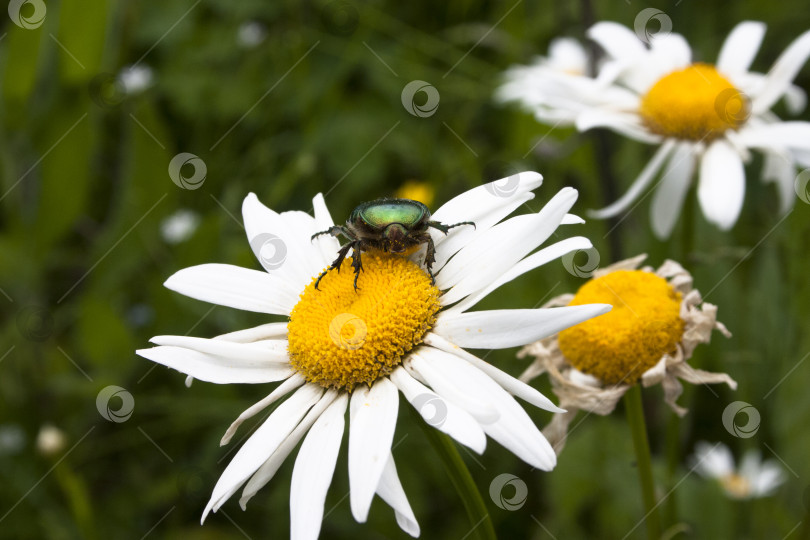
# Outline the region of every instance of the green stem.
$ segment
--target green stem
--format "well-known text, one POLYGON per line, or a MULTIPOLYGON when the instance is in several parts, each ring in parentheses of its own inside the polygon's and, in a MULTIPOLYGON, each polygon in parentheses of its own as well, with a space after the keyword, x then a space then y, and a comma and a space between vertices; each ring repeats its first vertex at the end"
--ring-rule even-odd
POLYGON ((635 451, 641 489, 645 510, 645 519, 649 540, 658 540, 661 536, 661 526, 656 503, 654 482, 652 473, 651 458, 644 416, 640 385, 635 384, 625 393, 624 400, 628 422, 630 427, 635 451))
POLYGON ((469 471, 451 438, 428 424, 418 414, 413 415, 418 417, 417 421, 436 452, 441 457, 451 481, 463 504, 471 525, 481 540, 497 540, 493 524, 480 493, 469 471))

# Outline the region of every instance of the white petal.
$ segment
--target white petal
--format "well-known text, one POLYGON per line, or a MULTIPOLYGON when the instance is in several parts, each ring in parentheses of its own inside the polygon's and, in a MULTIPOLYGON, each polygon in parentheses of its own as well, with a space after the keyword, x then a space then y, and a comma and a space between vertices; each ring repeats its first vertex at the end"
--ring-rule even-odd
POLYGON ((605 50, 606 54, 614 59, 620 59, 631 60, 646 53, 646 49, 644 45, 633 31, 621 24, 609 21, 602 21, 595 24, 588 29, 586 33, 589 38, 599 44, 605 50))
POLYGON ((734 472, 734 459, 728 447, 721 443, 717 443, 714 445, 701 441, 696 446, 694 458, 696 462, 696 470, 702 475, 709 478, 719 478, 730 475, 734 472))
POLYGON ((551 412, 562 413, 567 412, 555 405, 552 401, 537 390, 466 351, 435 334, 429 332, 425 337, 425 343, 448 353, 453 354, 466 361, 481 371, 511 394, 520 398, 537 407, 551 412))
POLYGON ((674 33, 661 33, 652 37, 650 42, 651 48, 651 55, 655 57, 660 67, 668 72, 673 71, 688 66, 691 62, 691 50, 686 40, 682 35, 674 33), (662 63, 666 64, 666 67, 662 66, 662 63))
MULTIPOLYGON (((331 215, 325 203, 323 195, 319 192, 313 199, 313 206, 317 232, 325 231, 334 225, 331 215)), ((327 265, 331 263, 340 247, 340 243, 337 238, 327 234, 319 236, 314 242, 322 251, 323 260, 327 265)))
POLYGON ((291 512, 291 540, 317 540, 320 531, 327 491, 332 479, 345 426, 345 413, 348 397, 345 393, 333 402, 314 424, 298 452, 292 477, 290 498, 291 512))
POLYGON ((586 250, 592 247, 592 243, 585 237, 573 237, 561 241, 542 249, 523 259, 508 270, 490 284, 466 298, 448 310, 462 312, 468 310, 500 286, 513 280, 523 274, 573 251, 586 250))
POLYGON ((766 149, 783 150, 787 148, 798 150, 810 150, 810 122, 798 121, 789 121, 748 127, 739 131, 736 136, 740 142, 748 147, 766 149))
POLYGON ((461 226, 451 229, 447 235, 433 229, 429 230, 436 247, 436 261, 433 267, 434 273, 442 268, 451 257, 474 238, 480 235, 535 196, 530 192, 542 183, 542 176, 533 172, 523 172, 472 189, 452 199, 433 213, 432 220, 449 225, 465 221, 472 221, 476 226, 461 226))
POLYGON ((524 345, 554 334, 564 329, 594 317, 609 312, 612 306, 608 304, 589 304, 589 305, 531 309, 513 309, 456 313, 444 312, 440 313, 433 331, 436 334, 461 347, 479 349, 497 349, 524 345))
POLYGON ((255 432, 240 449, 228 465, 215 486, 211 498, 204 511, 201 523, 212 509, 216 511, 270 456, 296 426, 306 413, 318 400, 324 391, 316 385, 307 384, 282 403, 255 432))
POLYGON ((179 336, 166 335, 152 337, 149 342, 160 345, 181 347, 203 353, 228 358, 249 365, 264 366, 268 363, 289 363, 289 358, 287 352, 287 340, 266 340, 247 344, 228 341, 186 336, 179 336))
POLYGON ((302 212, 287 212, 279 214, 264 206, 252 192, 244 199, 242 210, 246 234, 252 250, 263 267, 272 275, 288 284, 291 289, 298 293, 322 270, 324 265, 323 254, 310 238, 318 231, 314 218, 302 212))
POLYGON ((780 197, 780 212, 785 213, 789 211, 795 203, 796 195, 794 183, 795 179, 796 163, 789 152, 779 152, 771 150, 766 150, 762 176, 763 180, 775 183, 780 197))
POLYGON ((638 176, 625 194, 618 200, 605 208, 595 211, 589 212, 589 215, 598 218, 607 218, 615 216, 630 206, 635 200, 652 181, 674 148, 676 143, 673 139, 667 139, 660 147, 638 176))
POLYGON ((548 238, 554 232, 577 198, 577 191, 571 188, 563 188, 536 214, 517 216, 495 226, 478 236, 456 254, 436 276, 436 285, 443 290, 453 288, 443 295, 442 304, 448 305, 485 286, 493 281, 548 238))
POLYGON ((397 522, 403 531, 415 538, 420 535, 420 529, 409 503, 406 495, 399 479, 393 457, 389 452, 389 457, 382 474, 377 490, 380 497, 394 509, 397 522))
POLYGON ((653 231, 659 239, 665 239, 669 237, 680 212, 694 172, 696 160, 695 155, 696 151, 692 145, 684 143, 677 146, 670 159, 661 180, 655 190, 650 212, 651 214, 653 231))
POLYGON ((657 144, 663 141, 661 137, 649 131, 641 122, 637 114, 626 113, 594 108, 586 110, 578 115, 576 121, 576 126, 579 131, 587 131, 594 128, 605 128, 613 130, 617 133, 633 139, 640 142, 651 144, 657 144))
MULTIPOLYGON (((517 402, 508 393, 489 377, 481 371, 454 355, 431 347, 422 347, 418 355, 423 356, 422 364, 429 363, 431 368, 441 373, 446 378, 452 378, 454 382, 472 395, 496 408, 498 416, 493 422, 481 422, 481 426, 487 434, 529 464, 543 470, 551 470, 556 463, 556 456, 551 446, 517 402)), ((452 401, 452 396, 446 395, 437 389, 438 393, 452 401)), ((424 367, 420 364, 419 370, 424 372, 424 367)))
POLYGON ((810 56, 810 30, 805 32, 795 39, 780 56, 766 76, 766 81, 764 86, 757 95, 752 97, 752 114, 759 114, 770 109, 784 94, 801 68, 810 56))
POLYGON ((747 72, 759 49, 767 27, 763 22, 751 21, 742 21, 729 34, 724 43, 719 54, 716 66, 720 72, 728 73, 747 72))
POLYGON ((577 215, 571 214, 566 214, 560 224, 563 225, 580 224, 584 224, 585 220, 577 215))
POLYGON ((498 418, 498 413, 494 406, 483 397, 475 392, 452 374, 448 375, 441 367, 431 360, 435 358, 435 350, 428 347, 421 347, 412 353, 403 363, 404 367, 417 378, 422 378, 439 395, 463 409, 473 417, 480 424, 494 423, 498 418))
POLYGON ((351 507, 354 518, 361 523, 365 522, 375 492, 391 449, 398 411, 398 392, 396 386, 386 378, 381 378, 369 389, 363 387, 355 388, 352 394, 350 408, 349 453, 348 457, 351 507))
POLYGON ((295 373, 283 382, 266 397, 253 405, 244 411, 239 416, 229 427, 220 442, 221 447, 228 444, 240 425, 246 420, 252 417, 291 391, 301 386, 306 382, 302 375, 295 373))
POLYGON ((402 367, 397 367, 390 376, 391 380, 420 414, 429 425, 449 435, 462 444, 481 454, 485 450, 486 442, 485 434, 473 417, 459 407, 438 395, 417 381, 402 367))
POLYGON ((293 289, 286 283, 263 272, 224 264, 204 264, 183 269, 172 275, 163 285, 167 288, 196 299, 241 310, 280 315, 288 315, 297 302, 298 290, 293 289))
POLYGON ((741 157, 729 143, 722 139, 718 139, 709 146, 702 158, 700 166, 700 176, 698 188, 698 198, 704 214, 707 220, 724 230, 728 230, 736 223, 743 205, 745 189, 745 175, 741 157))
POLYGON ((295 447, 318 419, 322 415, 329 405, 333 403, 338 395, 336 390, 331 389, 326 391, 320 399, 309 411, 303 419, 250 478, 244 488, 239 501, 241 507, 245 511, 247 502, 263 487, 272 479, 283 463, 295 447))
POLYGON ((191 376, 196 379, 219 384, 246 383, 262 383, 273 382, 285 379, 291 376, 293 371, 289 365, 276 362, 259 363, 234 359, 220 356, 202 353, 185 348, 169 346, 160 346, 136 351, 138 355, 191 376))
POLYGON ((287 322, 279 322, 277 323, 266 323, 255 327, 223 334, 215 337, 212 339, 219 339, 241 343, 249 343, 261 340, 275 338, 286 338, 287 334, 287 322))

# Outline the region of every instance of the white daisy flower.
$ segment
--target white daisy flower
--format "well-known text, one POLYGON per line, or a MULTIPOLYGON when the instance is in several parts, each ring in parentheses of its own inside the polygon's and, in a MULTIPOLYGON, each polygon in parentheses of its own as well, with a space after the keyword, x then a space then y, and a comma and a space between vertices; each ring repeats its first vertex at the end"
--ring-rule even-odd
POLYGON ((413 537, 420 531, 398 477, 391 452, 401 392, 429 423, 478 453, 484 452, 487 434, 535 468, 550 470, 557 464, 553 449, 512 395, 548 411, 562 411, 541 393, 464 350, 521 346, 608 311, 611 306, 591 305, 545 309, 468 311, 491 292, 526 272, 568 253, 592 245, 583 237, 568 238, 536 251, 560 225, 583 222, 568 212, 577 198, 576 189, 562 189, 538 213, 505 218, 532 198, 543 177, 535 173, 521 173, 512 189, 504 190, 502 180, 475 188, 441 206, 431 218, 446 225, 471 220, 477 226, 452 228, 446 236, 431 230, 435 244, 435 286, 422 266, 424 248, 409 258, 366 250, 356 292, 348 257, 341 272, 329 271, 315 290, 315 278, 333 261, 340 246, 333 236, 311 237, 335 225, 320 194, 313 199, 314 217, 299 211, 277 213, 263 206, 252 193, 243 203, 244 224, 252 248, 266 272, 219 264, 206 264, 181 270, 167 280, 166 287, 197 299, 239 309, 289 317, 289 322, 270 323, 210 339, 180 336, 159 336, 151 339, 158 347, 137 351, 142 356, 198 379, 219 384, 282 382, 267 397, 240 414, 221 440, 226 445, 242 422, 287 396, 234 456, 217 483, 202 518, 219 508, 242 487, 241 507, 270 480, 299 441, 303 440, 293 471, 290 500, 292 538, 316 538, 320 530, 326 492, 330 485, 349 410, 348 461, 351 511, 357 522, 365 522, 375 492, 394 509, 398 524, 413 537), (441 422, 431 418, 439 408, 447 412, 441 422))
POLYGON ((608 128, 635 140, 660 146, 623 197, 609 206, 593 213, 594 217, 607 218, 623 212, 661 175, 652 203, 651 216, 654 233, 663 239, 670 235, 694 175, 699 174, 697 196, 706 219, 726 231, 737 222, 742 207, 745 189, 744 163, 749 161, 752 148, 765 155, 764 180, 777 183, 783 213, 794 205, 794 181, 797 165, 806 167, 810 160, 810 122, 783 122, 770 110, 783 96, 792 114, 804 109, 806 96, 792 81, 810 54, 810 31, 804 33, 787 48, 765 75, 749 70, 765 32, 764 23, 747 21, 739 24, 727 38, 714 65, 694 61, 688 42, 679 34, 655 35, 648 46, 630 29, 614 22, 599 22, 588 31, 588 36, 604 49, 607 57, 600 67, 597 77, 570 77, 566 84, 545 85, 545 91, 554 95, 534 109, 539 120, 549 122, 557 118, 571 120, 581 132, 597 127, 608 128))
POLYGON ((730 498, 737 499, 749 499, 769 496, 774 493, 776 489, 784 483, 786 479, 783 469, 773 460, 762 460, 760 452, 756 450, 750 450, 744 455, 738 470, 736 467, 734 458, 729 448, 721 443, 711 444, 701 441, 696 446, 692 460, 695 464, 697 472, 705 477, 717 480, 730 498))

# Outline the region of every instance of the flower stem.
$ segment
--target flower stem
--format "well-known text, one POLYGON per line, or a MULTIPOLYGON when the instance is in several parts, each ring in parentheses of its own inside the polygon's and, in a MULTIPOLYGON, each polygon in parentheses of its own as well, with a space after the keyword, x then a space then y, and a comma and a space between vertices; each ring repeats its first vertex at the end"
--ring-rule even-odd
POLYGON ((481 540, 496 540, 496 536, 492 521, 479 491, 468 469, 451 438, 428 424, 419 415, 413 414, 418 417, 418 422, 434 449, 442 459, 446 470, 455 489, 461 499, 469 519, 471 526, 481 540))
POLYGON ((644 519, 646 523, 649 540, 658 540, 661 535, 661 526, 657 509, 653 476, 652 473, 651 458, 643 409, 640 385, 636 384, 629 389, 623 398, 631 431, 636 457, 637 466, 644 505, 646 511, 644 519))

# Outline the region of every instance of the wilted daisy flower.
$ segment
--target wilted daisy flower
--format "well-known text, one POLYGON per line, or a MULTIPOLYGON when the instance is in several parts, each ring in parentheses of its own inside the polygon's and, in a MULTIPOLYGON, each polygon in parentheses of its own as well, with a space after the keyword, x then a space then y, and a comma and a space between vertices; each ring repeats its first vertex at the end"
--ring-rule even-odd
POLYGON ((756 450, 750 450, 746 452, 737 470, 734 458, 729 448, 722 443, 710 444, 706 442, 699 442, 696 446, 694 455, 692 459, 698 473, 705 477, 717 480, 730 498, 737 499, 747 499, 765 497, 770 495, 786 481, 783 469, 773 460, 762 460, 760 452, 756 450))
POLYGON ((399 391, 435 427, 479 453, 485 449, 485 433, 533 466, 547 471, 556 465, 555 452, 512 395, 548 411, 562 411, 541 393, 464 350, 521 346, 610 310, 610 305, 589 305, 543 309, 467 311, 492 291, 530 270, 591 243, 580 237, 563 240, 534 252, 562 224, 582 222, 567 213, 577 198, 575 189, 562 189, 538 213, 503 219, 533 197, 530 191, 541 184, 540 174, 522 173, 517 188, 504 196, 489 184, 472 189, 442 206, 432 217, 443 224, 471 221, 477 226, 452 228, 446 236, 430 231, 435 241, 435 286, 421 264, 423 251, 405 257, 366 250, 357 291, 348 257, 341 272, 329 271, 315 289, 315 280, 338 253, 338 241, 330 236, 311 236, 334 226, 321 194, 313 198, 314 216, 298 211, 275 213, 250 194, 243 203, 244 223, 251 247, 267 272, 211 263, 181 270, 167 280, 166 287, 201 300, 239 309, 289 317, 289 322, 270 323, 210 339, 179 336, 157 336, 151 341, 160 346, 138 351, 139 355, 204 381, 223 384, 282 382, 265 398, 241 414, 221 440, 226 445, 242 422, 287 396, 238 451, 217 482, 202 518, 219 508, 242 487, 241 506, 272 478, 297 443, 304 439, 293 470, 290 500, 292 537, 316 538, 344 430, 345 414, 349 409, 348 462, 351 512, 360 523, 365 521, 375 493, 394 508, 399 526, 416 537, 420 531, 398 478, 391 451, 398 411, 399 391), (431 419, 437 409, 447 411, 441 422, 431 419))
POLYGON ((544 88, 550 97, 541 103, 534 103, 538 119, 548 122, 558 117, 571 121, 582 131, 598 127, 608 128, 635 140, 660 146, 653 157, 640 173, 623 197, 609 206, 593 213, 594 217, 612 217, 627 209, 659 176, 660 180, 652 202, 651 216, 654 232, 663 239, 670 235, 695 171, 699 176, 697 196, 706 219, 726 231, 736 223, 742 207, 745 189, 744 163, 750 160, 750 149, 761 151, 765 158, 764 179, 777 183, 783 213, 794 205, 794 181, 797 165, 810 165, 810 122, 782 122, 770 109, 784 96, 791 112, 799 112, 805 105, 805 94, 791 83, 810 54, 810 31, 804 33, 785 50, 766 75, 749 70, 765 31, 765 24, 757 22, 741 22, 727 38, 715 64, 695 62, 686 40, 678 34, 654 35, 648 46, 631 30, 617 23, 599 22, 587 34, 604 49, 607 56, 596 77, 572 77, 544 88))
POLYGON ((688 411, 675 403, 682 392, 681 380, 694 384, 725 383, 736 390, 736 382, 725 373, 712 373, 692 368, 687 362, 698 343, 708 343, 715 328, 728 337, 730 333, 716 319, 717 306, 702 301, 699 291, 692 289, 692 276, 676 262, 668 260, 657 270, 647 267, 639 268, 647 255, 640 255, 600 270, 575 294, 562 295, 551 300, 546 306, 573 306, 592 303, 607 303, 614 306, 611 313, 580 324, 527 346, 519 352, 518 357, 534 356, 535 360, 519 378, 527 382, 544 373, 549 374, 554 392, 567 412, 556 414, 544 433, 559 452, 562 448, 569 424, 580 410, 606 415, 613 411, 619 399, 634 385, 640 383, 646 387, 661 383, 666 403, 680 416, 688 411))

